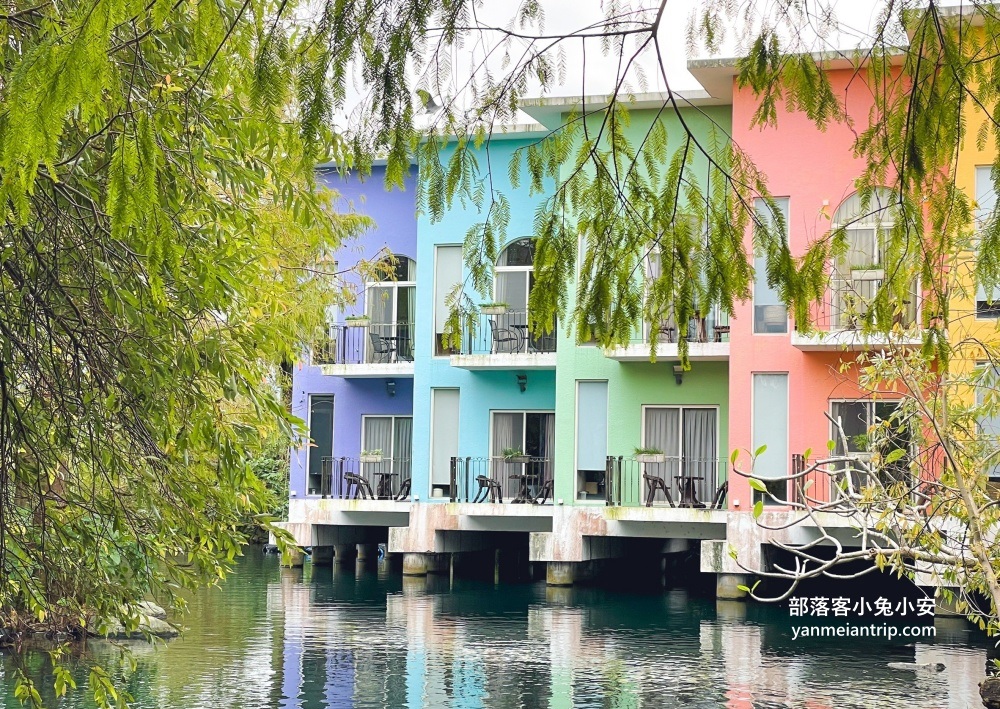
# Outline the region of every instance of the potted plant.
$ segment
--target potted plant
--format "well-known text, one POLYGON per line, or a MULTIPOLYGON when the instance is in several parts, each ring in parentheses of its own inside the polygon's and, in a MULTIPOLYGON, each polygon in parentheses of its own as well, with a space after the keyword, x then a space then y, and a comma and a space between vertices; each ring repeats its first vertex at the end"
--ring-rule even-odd
POLYGON ((367 315, 354 315, 345 318, 345 325, 353 327, 369 327, 371 323, 370 317, 367 315))
POLYGON ((491 302, 489 303, 484 303, 480 305, 480 312, 486 315, 501 315, 507 312, 509 304, 501 302, 491 302))
POLYGON ((634 449, 634 458, 637 462, 654 464, 666 462, 666 457, 663 451, 659 449, 650 447, 638 447, 634 449))
POLYGON ((371 450, 362 450, 360 456, 360 463, 378 463, 382 462, 383 456, 383 451, 380 449, 375 449, 371 450))
POLYGON ((852 267, 851 272, 851 278, 855 281, 867 281, 884 280, 885 274, 884 270, 880 264, 868 264, 862 266, 852 267))
POLYGON ((512 464, 528 463, 530 460, 530 456, 526 456, 520 449, 510 448, 504 448, 502 454, 505 462, 512 464))

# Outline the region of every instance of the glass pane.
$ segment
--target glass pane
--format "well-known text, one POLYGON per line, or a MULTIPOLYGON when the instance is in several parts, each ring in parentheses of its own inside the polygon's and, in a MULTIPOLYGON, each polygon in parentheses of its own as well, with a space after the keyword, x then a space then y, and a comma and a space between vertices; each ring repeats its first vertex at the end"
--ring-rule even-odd
POLYGON ((839 456, 848 452, 868 452, 867 440, 868 420, 868 407, 867 402, 834 402, 832 408, 832 414, 834 418, 839 420, 848 444, 848 450, 844 451, 839 435, 835 430, 833 435, 837 446, 836 450, 839 456))
POLYGON ((318 494, 321 480, 321 471, 322 459, 332 457, 333 429, 334 422, 333 418, 334 396, 311 396, 310 401, 310 435, 311 443, 308 456, 308 494, 318 494))
POLYGON ((526 271, 497 271, 496 275, 495 302, 506 303, 509 311, 525 312, 527 308, 528 290, 528 276, 526 271))
POLYGON ((504 249, 497 261, 497 266, 532 266, 535 247, 534 239, 524 238, 513 242, 504 249))
POLYGON ((754 451, 765 445, 767 449, 755 460, 754 475, 761 478, 774 478, 786 476, 789 464, 788 435, 788 375, 784 373, 754 373, 753 378, 753 401, 752 412, 753 446, 754 451))

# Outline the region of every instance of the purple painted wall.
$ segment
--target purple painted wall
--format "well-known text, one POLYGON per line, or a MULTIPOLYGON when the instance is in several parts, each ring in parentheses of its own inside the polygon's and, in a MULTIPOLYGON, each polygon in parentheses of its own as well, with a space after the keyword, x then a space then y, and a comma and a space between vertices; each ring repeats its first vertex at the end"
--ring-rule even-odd
MULTIPOLYGON (((343 178, 334 171, 319 173, 318 181, 339 193, 341 198, 336 202, 338 211, 366 214, 375 221, 375 226, 356 240, 345 244, 336 255, 340 268, 344 269, 362 259, 372 259, 382 248, 412 258, 416 258, 416 193, 415 170, 406 181, 406 190, 385 191, 383 184, 385 167, 375 166, 370 177, 363 181, 353 176, 343 178)), ((332 394, 334 398, 333 456, 356 458, 361 451, 361 424, 363 415, 412 415, 413 379, 395 378, 395 396, 388 396, 385 378, 360 379, 323 375, 319 367, 311 366, 306 358, 294 367, 292 389, 292 414, 308 423, 309 411, 309 395, 314 394, 332 394)), ((306 479, 308 446, 304 444, 291 452, 290 488, 296 498, 307 494, 306 479)), ((349 274, 345 278, 356 286, 358 297, 355 305, 343 307, 343 314, 364 313, 363 283, 349 274)))

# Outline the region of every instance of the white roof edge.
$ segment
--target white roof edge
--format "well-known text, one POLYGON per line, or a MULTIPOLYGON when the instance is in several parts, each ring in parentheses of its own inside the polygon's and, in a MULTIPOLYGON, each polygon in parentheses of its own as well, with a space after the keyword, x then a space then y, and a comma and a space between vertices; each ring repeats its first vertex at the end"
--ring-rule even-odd
MULTIPOLYGON (((518 105, 520 110, 545 125, 551 127, 561 123, 561 115, 572 110, 591 111, 599 111, 611 104, 612 94, 597 94, 582 96, 533 97, 520 100, 518 105)), ((639 93, 622 91, 617 94, 617 101, 632 109, 659 108, 673 100, 680 107, 725 105, 726 101, 718 98, 703 90, 689 90, 650 92, 639 93)))

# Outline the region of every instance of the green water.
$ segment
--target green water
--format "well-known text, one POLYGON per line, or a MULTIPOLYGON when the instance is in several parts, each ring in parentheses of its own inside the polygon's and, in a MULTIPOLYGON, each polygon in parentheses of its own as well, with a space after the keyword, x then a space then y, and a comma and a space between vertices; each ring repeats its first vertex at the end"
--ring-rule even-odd
MULTIPOLYGON (((988 661, 987 643, 960 621, 938 621, 937 639, 908 645, 867 640, 793 640, 787 609, 717 602, 678 591, 636 594, 588 589, 550 589, 541 584, 499 585, 438 577, 405 579, 381 566, 294 570, 279 570, 277 559, 251 550, 225 586, 193 597, 188 634, 159 647, 132 645, 139 665, 127 675, 112 645, 92 642, 76 673, 81 687, 53 707, 90 707, 84 688, 86 662, 98 662, 113 672, 135 698, 133 706, 152 709, 395 707, 804 707, 980 707, 976 686, 988 661), (944 662, 942 673, 895 671, 885 666, 887 662, 944 662)), ((0 661, 0 707, 13 707, 10 658, 0 661)), ((32 670, 44 678, 43 657, 32 657, 32 670)))

